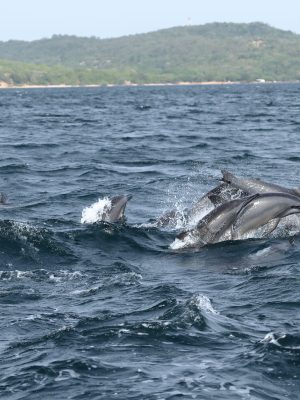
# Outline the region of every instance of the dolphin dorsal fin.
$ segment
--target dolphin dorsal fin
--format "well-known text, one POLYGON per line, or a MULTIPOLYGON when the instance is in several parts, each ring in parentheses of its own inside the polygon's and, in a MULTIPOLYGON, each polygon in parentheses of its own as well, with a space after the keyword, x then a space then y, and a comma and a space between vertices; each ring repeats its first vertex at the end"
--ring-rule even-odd
POLYGON ((221 172, 223 176, 221 180, 222 181, 229 184, 232 182, 232 178, 234 177, 229 171, 225 170, 221 170, 221 172))
POLYGON ((0 193, 0 204, 5 205, 7 204, 7 195, 4 193, 0 193))

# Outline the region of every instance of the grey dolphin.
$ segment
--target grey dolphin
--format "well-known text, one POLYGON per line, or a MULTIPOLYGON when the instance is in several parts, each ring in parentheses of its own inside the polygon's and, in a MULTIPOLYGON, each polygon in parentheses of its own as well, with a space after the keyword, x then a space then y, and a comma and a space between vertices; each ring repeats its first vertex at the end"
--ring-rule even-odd
POLYGON ((175 239, 185 242, 185 247, 200 247, 210 243, 215 243, 219 241, 226 240, 226 234, 228 231, 230 236, 230 229, 235 220, 237 215, 246 203, 252 200, 256 195, 245 198, 233 200, 220 205, 214 209, 198 222, 197 226, 189 231, 185 231, 179 234, 175 239))
POLYGON ((281 218, 285 217, 292 214, 300 213, 300 198, 296 196, 285 193, 266 193, 253 195, 240 199, 232 200, 217 207, 204 217, 197 225, 194 229, 180 233, 176 239, 185 243, 182 247, 200 247, 212 243, 216 243, 220 241, 235 239, 239 238, 244 234, 259 228, 268 224, 266 234, 271 233, 277 226, 281 218))
POLYGON ((300 197, 300 189, 291 189, 256 179, 238 177, 225 170, 222 170, 223 178, 221 184, 211 190, 202 197, 188 209, 181 213, 175 210, 172 210, 164 214, 156 220, 156 227, 176 227, 178 223, 191 224, 196 223, 203 218, 203 214, 209 213, 214 208, 234 199, 242 199, 257 193, 286 193, 300 197))
POLYGON ((278 192, 291 194, 296 196, 300 196, 300 188, 293 189, 282 187, 282 186, 266 182, 256 179, 238 177, 229 172, 225 170, 221 170, 223 176, 222 181, 228 184, 249 194, 262 193, 276 193, 278 192))
POLYGON ((288 193, 266 193, 262 194, 259 194, 255 196, 249 201, 244 204, 237 214, 236 218, 231 228, 231 236, 233 240, 247 233, 265 225, 268 224, 267 229, 264 235, 271 233, 277 226, 281 218, 287 217, 287 216, 300 213, 300 197, 292 195, 288 193))
POLYGON ((296 189, 290 189, 274 184, 255 179, 238 177, 225 170, 221 170, 223 176, 222 183, 210 191, 197 201, 187 213, 186 218, 187 220, 192 219, 194 215, 199 214, 202 210, 218 206, 228 201, 235 199, 244 198, 250 195, 258 193, 275 193, 279 192, 284 193, 288 193, 296 196, 300 196, 300 188, 296 189))
POLYGON ((127 203, 132 197, 131 195, 118 195, 120 196, 115 196, 111 198, 110 199, 111 205, 110 207, 105 209, 102 216, 102 220, 108 222, 113 223, 121 220, 124 218, 124 214, 127 203))
POLYGON ((7 195, 3 193, 0 193, 0 204, 2 205, 6 205, 7 203, 7 195))

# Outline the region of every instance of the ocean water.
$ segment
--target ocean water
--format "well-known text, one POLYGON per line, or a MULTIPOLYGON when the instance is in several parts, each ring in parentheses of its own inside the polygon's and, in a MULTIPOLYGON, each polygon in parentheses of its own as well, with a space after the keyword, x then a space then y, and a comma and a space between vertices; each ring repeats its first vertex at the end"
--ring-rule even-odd
POLYGON ((179 213, 219 183, 221 168, 240 175, 256 177, 289 187, 300 186, 300 84, 250 84, 242 85, 173 87, 132 87, 0 90, 0 190, 8 195, 8 204, 0 207, 0 398, 12 400, 29 399, 154 399, 272 400, 300 398, 300 241, 297 237, 292 245, 286 236, 225 242, 195 250, 173 251, 169 247, 182 226, 167 229, 157 228, 151 221, 174 207, 179 213), (129 193, 133 196, 126 209, 127 222, 118 224, 92 223, 98 206, 109 196, 129 193))

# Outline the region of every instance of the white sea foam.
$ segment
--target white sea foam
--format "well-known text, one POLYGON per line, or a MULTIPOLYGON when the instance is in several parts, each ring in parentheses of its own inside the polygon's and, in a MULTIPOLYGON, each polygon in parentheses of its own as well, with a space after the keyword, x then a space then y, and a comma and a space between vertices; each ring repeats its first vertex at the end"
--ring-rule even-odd
POLYGON ((278 339, 281 339, 287 337, 285 336, 287 335, 283 334, 277 338, 273 332, 269 332, 261 341, 261 342, 266 343, 270 343, 275 345, 281 347, 281 346, 278 341, 278 339))
POLYGON ((53 380, 58 381, 60 381, 77 378, 81 376, 78 373, 71 369, 61 369, 63 370, 59 371, 59 375, 53 380))
POLYGON ((72 271, 72 272, 65 270, 60 270, 52 272, 48 271, 44 269, 37 270, 27 271, 14 270, 10 271, 0 270, 0 281, 24 280, 28 279, 29 280, 36 280, 40 281, 42 279, 46 281, 48 280, 51 282, 59 282, 72 280, 81 279, 84 275, 79 271, 72 271))
POLYGON ((187 244, 186 243, 186 242, 176 238, 175 239, 170 245, 169 248, 173 250, 177 250, 185 248, 187 244))
POLYGON ((270 332, 260 341, 263 343, 269 343, 279 347, 281 347, 292 350, 299 350, 300 348, 300 346, 292 346, 282 345, 280 342, 280 340, 285 339, 287 335, 285 333, 277 334, 270 332))
POLYGON ((190 216, 189 217, 187 224, 187 227, 190 229, 195 227, 201 219, 202 219, 210 212, 214 209, 214 207, 209 205, 210 204, 206 204, 203 208, 200 209, 195 212, 190 216))
POLYGON ((207 312, 214 314, 219 314, 213 307, 211 301, 207 296, 203 295, 197 295, 193 297, 192 302, 196 305, 199 310, 207 312))
POLYGON ((111 209, 111 202, 109 198, 108 197, 104 197, 103 199, 99 198, 97 202, 93 203, 91 206, 84 208, 82 212, 81 223, 84 224, 89 224, 97 222, 103 220, 104 214, 111 209))
POLYGON ((81 279, 84 275, 79 271, 75 271, 71 272, 63 270, 60 270, 60 271, 49 273, 49 280, 55 282, 60 282, 68 280, 72 280, 81 279))
POLYGON ((33 273, 30 271, 24 271, 14 270, 12 271, 0 271, 0 280, 7 281, 9 281, 15 279, 24 279, 33 277, 33 273))
POLYGON ((179 250, 181 249, 193 247, 198 243, 198 241, 200 240, 190 233, 188 233, 183 240, 176 238, 175 239, 170 245, 169 248, 173 250, 179 250))
POLYGON ((174 224, 174 228, 175 230, 182 229, 186 226, 187 222, 187 221, 184 210, 180 209, 177 209, 177 212, 175 218, 174 224))

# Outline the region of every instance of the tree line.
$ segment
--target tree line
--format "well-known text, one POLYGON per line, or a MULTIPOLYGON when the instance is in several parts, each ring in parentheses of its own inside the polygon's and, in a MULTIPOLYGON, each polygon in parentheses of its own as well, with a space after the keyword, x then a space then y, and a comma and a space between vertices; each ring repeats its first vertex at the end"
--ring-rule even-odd
POLYGON ((63 35, 55 35, 51 38, 29 42, 12 40, 0 43, 0 81, 15 85, 24 84, 67 84, 74 85, 97 84, 121 84, 125 82, 140 83, 175 83, 181 81, 240 81, 247 82, 259 78, 272 81, 281 81, 300 80, 300 35, 287 31, 279 30, 262 23, 241 24, 227 23, 213 23, 204 25, 171 28, 145 34, 133 35, 113 39, 87 38, 63 35))

